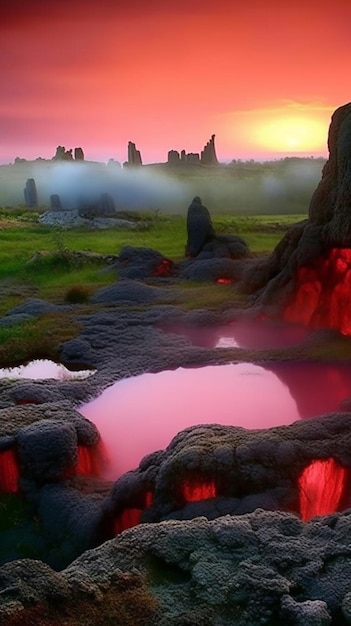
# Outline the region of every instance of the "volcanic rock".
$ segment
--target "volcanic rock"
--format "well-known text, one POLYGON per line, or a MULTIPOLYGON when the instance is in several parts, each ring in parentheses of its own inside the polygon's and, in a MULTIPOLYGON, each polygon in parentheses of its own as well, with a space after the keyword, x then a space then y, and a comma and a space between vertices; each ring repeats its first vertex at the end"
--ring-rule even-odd
POLYGON ((336 328, 345 334, 350 334, 351 326, 349 318, 345 317, 350 301, 350 288, 349 284, 351 251, 351 222, 349 209, 351 198, 351 102, 336 110, 332 116, 328 138, 329 158, 323 169, 322 177, 310 201, 308 220, 293 225, 269 256, 252 264, 243 277, 242 286, 245 291, 256 294, 256 302, 275 313, 282 314, 287 319, 308 324, 314 327, 325 327, 336 328))
POLYGON ((224 258, 239 259, 248 256, 249 252, 246 242, 239 236, 216 235, 208 209, 202 205, 201 198, 197 195, 188 207, 187 216, 187 242, 185 250, 187 256, 199 259, 224 258))

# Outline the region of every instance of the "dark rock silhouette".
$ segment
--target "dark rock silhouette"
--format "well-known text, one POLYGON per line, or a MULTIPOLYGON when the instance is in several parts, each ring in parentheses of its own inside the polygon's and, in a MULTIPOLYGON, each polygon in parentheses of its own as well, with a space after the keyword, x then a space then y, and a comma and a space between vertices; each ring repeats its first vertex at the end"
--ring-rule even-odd
POLYGON ((199 259, 224 258, 238 259, 248 256, 249 252, 246 242, 241 238, 237 236, 227 235, 216 235, 208 209, 202 205, 201 198, 196 196, 188 208, 187 217, 187 242, 185 251, 187 256, 196 257, 199 259))
POLYGON ((216 165, 218 164, 218 160, 216 155, 215 144, 215 135, 213 134, 210 139, 204 147, 204 148, 201 153, 201 163, 205 164, 206 165, 216 165))
POLYGON ((190 164, 194 165, 198 164, 209 165, 218 165, 218 160, 216 155, 215 146, 215 135, 212 135, 210 139, 204 147, 200 154, 198 153, 187 153, 183 149, 180 154, 177 150, 169 150, 167 160, 168 165, 190 164))
POLYGON ((52 160, 64 160, 69 161, 73 160, 72 149, 66 150, 67 149, 63 146, 57 146, 55 155, 52 160))
POLYGON ((50 210, 55 211, 62 211, 63 208, 60 196, 57 194, 52 194, 50 197, 50 210))
POLYGON ((285 309, 289 308, 288 318, 297 321, 302 321, 316 327, 332 327, 340 329, 340 325, 350 328, 351 320, 341 320, 345 307, 340 300, 347 301, 350 294, 349 280, 351 235, 351 102, 337 109, 332 116, 328 138, 329 158, 323 169, 321 180, 311 198, 307 219, 292 226, 269 256, 252 264, 245 274, 242 282, 244 290, 256 294, 257 303, 270 308, 273 313, 284 313, 285 309))
POLYGON ((169 165, 178 165, 181 161, 180 155, 178 151, 174 150, 170 150, 168 153, 167 162, 169 165))
POLYGON ((84 153, 82 148, 80 147, 76 147, 74 151, 74 159, 77 160, 84 160, 84 153))
POLYGON ((98 214, 106 217, 110 216, 114 216, 116 212, 116 209, 114 200, 111 195, 107 193, 102 193, 98 201, 98 214))
POLYGON ((38 197, 36 185, 35 180, 32 178, 28 179, 27 179, 24 190, 24 197, 25 203, 28 208, 37 208, 38 206, 38 197))
POLYGON ((201 251, 206 243, 215 238, 215 231, 213 227, 210 214, 207 208, 202 205, 201 199, 199 196, 195 196, 188 208, 187 215, 187 233, 188 237, 186 247, 186 255, 196 257, 201 251))
POLYGON ((128 147, 128 156, 127 165, 130 166, 141 166, 142 164, 142 159, 140 151, 136 149, 136 144, 130 141, 129 140, 128 147))

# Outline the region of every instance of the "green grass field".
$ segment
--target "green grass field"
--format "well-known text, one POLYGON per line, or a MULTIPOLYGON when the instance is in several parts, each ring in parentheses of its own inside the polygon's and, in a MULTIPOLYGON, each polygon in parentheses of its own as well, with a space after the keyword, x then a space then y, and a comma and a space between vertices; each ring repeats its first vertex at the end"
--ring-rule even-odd
MULTIPOLYGON (((9 216, 0 210, 0 317, 31 296, 62 304, 71 297, 81 297, 83 310, 89 310, 88 296, 96 289, 118 280, 115 272, 100 271, 106 264, 98 260, 88 262, 77 260, 69 252, 86 251, 102 254, 118 254, 123 246, 148 247, 158 250, 165 256, 176 261, 183 258, 186 239, 186 217, 151 214, 147 216, 147 228, 140 230, 87 230, 81 229, 63 230, 38 224, 26 213, 17 210, 9 216)), ((57 358, 59 344, 76 335, 80 328, 68 314, 60 313, 41 316, 34 321, 0 329, 0 365, 15 365, 30 359, 48 357, 57 358)), ((244 238, 254 254, 266 253, 272 250, 291 224, 306 217, 302 215, 258 216, 241 216, 219 215, 212 218, 217 233, 238 234, 244 238)), ((246 306, 242 296, 235 293, 235 289, 212 284, 188 283, 175 288, 179 290, 180 306, 189 309, 204 307, 220 308, 228 304, 246 306)))

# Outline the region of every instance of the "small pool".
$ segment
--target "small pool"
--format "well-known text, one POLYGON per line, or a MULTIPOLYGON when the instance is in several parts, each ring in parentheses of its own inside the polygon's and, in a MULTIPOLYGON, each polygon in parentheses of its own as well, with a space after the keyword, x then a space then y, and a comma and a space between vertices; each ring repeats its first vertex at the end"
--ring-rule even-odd
POLYGON ((250 363, 240 363, 161 372, 156 374, 146 374, 122 380, 109 387, 97 398, 81 407, 79 411, 96 425, 106 446, 111 463, 111 478, 116 478, 123 473, 138 466, 141 459, 147 454, 166 447, 178 432, 192 425, 209 424, 233 425, 253 429, 258 429, 290 424, 301 418, 311 417, 337 409, 341 401, 351 393, 351 367, 332 370, 330 365, 308 364, 303 368, 302 375, 297 377, 301 364, 279 364, 263 367, 250 363))

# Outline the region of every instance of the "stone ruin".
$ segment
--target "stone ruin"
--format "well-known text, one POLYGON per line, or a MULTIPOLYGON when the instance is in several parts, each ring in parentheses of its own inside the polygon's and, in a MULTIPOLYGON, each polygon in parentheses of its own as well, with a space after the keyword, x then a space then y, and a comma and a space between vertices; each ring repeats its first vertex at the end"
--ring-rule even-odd
POLYGON ((286 320, 304 324, 313 328, 333 328, 346 335, 351 335, 351 310, 349 306, 351 291, 351 102, 337 109, 332 116, 328 138, 329 158, 322 171, 322 178, 311 198, 307 219, 292 226, 270 255, 262 260, 255 261, 243 276, 242 286, 245 291, 254 294, 256 304, 263 307, 274 315, 280 315, 286 320))
POLYGON ((38 207, 38 195, 35 180, 32 178, 28 179, 27 179, 24 190, 24 197, 25 203, 27 207, 32 209, 38 207))
POLYGON ((131 167, 137 167, 142 165, 142 161, 141 152, 136 148, 136 144, 130 141, 128 143, 128 158, 127 162, 124 163, 124 166, 131 167))
POLYGON ((84 161, 84 153, 82 147, 76 147, 74 150, 74 158, 73 155, 73 150, 71 149, 66 150, 65 146, 57 146, 55 155, 52 160, 56 160, 73 161, 71 160, 84 161))
POLYGON ((167 165, 193 164, 214 165, 218 165, 218 161, 215 148, 215 135, 213 134, 201 152, 201 156, 199 153, 186 153, 185 149, 180 152, 173 150, 168 151, 167 165))

